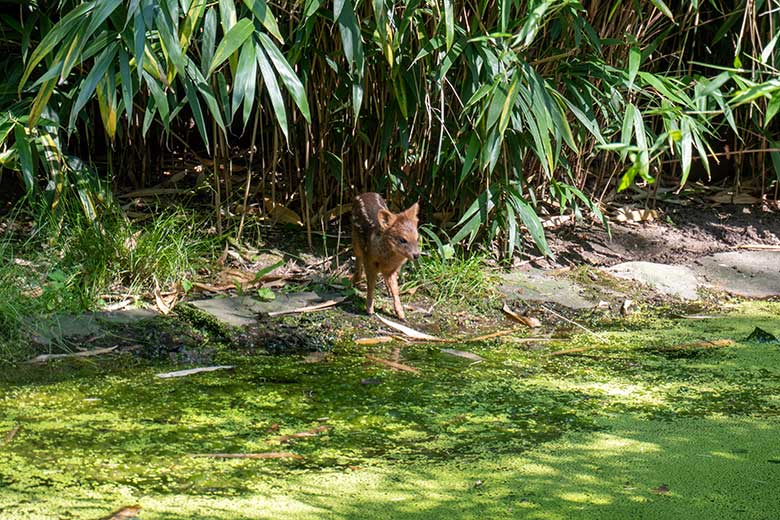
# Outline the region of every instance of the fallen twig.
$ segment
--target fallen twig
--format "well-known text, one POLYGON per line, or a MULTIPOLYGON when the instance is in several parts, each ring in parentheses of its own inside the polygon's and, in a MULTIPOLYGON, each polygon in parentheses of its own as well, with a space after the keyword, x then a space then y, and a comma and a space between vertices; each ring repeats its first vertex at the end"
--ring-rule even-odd
POLYGON ((555 316, 583 330, 594 336, 603 342, 608 342, 608 340, 598 333, 580 324, 573 320, 569 319, 546 306, 543 305, 540 307, 549 312, 555 316))
POLYGON ((371 355, 367 354, 365 357, 369 360, 376 363, 381 364, 393 369, 418 374, 421 372, 418 369, 404 364, 384 359, 371 355))
POLYGON ((268 315, 272 317, 289 314, 304 313, 313 312, 335 306, 347 299, 344 297, 339 298, 333 299, 320 303, 295 309, 291 309, 269 312, 268 315))
POLYGON ((658 348, 652 350, 663 352, 670 352, 688 350, 719 348, 721 348, 735 345, 736 341, 729 339, 721 339, 709 341, 705 340, 692 343, 677 345, 675 346, 658 348))
POLYGON ((285 443, 290 441, 294 439, 315 437, 322 433, 330 430, 332 426, 325 425, 321 425, 306 431, 287 435, 280 436, 274 439, 276 441, 281 443, 285 443))
POLYGON ((282 459, 286 458, 299 459, 303 459, 303 456, 290 452, 266 452, 262 453, 218 453, 196 454, 192 454, 191 457, 202 458, 224 458, 247 459, 282 459))
POLYGON ((22 424, 16 424, 13 428, 6 433, 4 441, 4 444, 7 445, 11 443, 22 428, 22 424))
POLYGON ((395 329, 407 336, 413 339, 418 340, 436 342, 456 342, 453 340, 444 339, 426 334, 406 326, 387 319, 379 315, 375 315, 379 320, 386 325, 395 329))
POLYGON ((224 366, 218 366, 202 367, 190 369, 158 374, 157 373, 156 377, 161 378, 171 378, 182 377, 203 372, 209 372, 219 370, 228 369, 232 369, 235 367, 231 365, 226 365, 224 366))
POLYGON ((481 356, 470 352, 453 349, 441 349, 441 352, 447 354, 454 356, 460 357, 474 361, 478 362, 484 360, 481 356))
POLYGON ((379 337, 367 338, 359 338, 355 340, 355 343, 359 345, 371 345, 390 342, 395 340, 397 338, 390 336, 377 336, 379 337))
POLYGON ((27 361, 27 363, 43 363, 55 359, 61 359, 75 357, 88 357, 100 355, 112 352, 118 348, 118 345, 115 346, 71 353, 61 354, 42 354, 34 358, 27 361))

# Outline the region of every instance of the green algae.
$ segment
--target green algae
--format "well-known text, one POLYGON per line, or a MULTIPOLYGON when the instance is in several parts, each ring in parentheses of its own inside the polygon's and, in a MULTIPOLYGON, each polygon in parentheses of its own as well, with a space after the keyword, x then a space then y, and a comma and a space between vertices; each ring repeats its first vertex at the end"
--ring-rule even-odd
POLYGON ((67 361, 17 369, 0 380, 0 433, 22 426, 11 442, 0 441, 0 518, 96 518, 126 504, 142 504, 142 518, 317 518, 473 517, 486 514, 492 518, 681 518, 700 510, 718 518, 766 518, 779 498, 780 466, 768 462, 780 457, 776 446, 780 425, 780 348, 744 340, 756 326, 778 334, 780 304, 763 302, 737 305, 707 320, 673 319, 656 314, 603 324, 602 342, 588 333, 538 345, 513 342, 512 337, 459 347, 485 359, 477 364, 442 354, 434 345, 359 347, 347 341, 333 340, 326 361, 306 364, 302 355, 247 355, 221 345, 211 354, 213 363, 236 365, 233 370, 162 380, 154 374, 174 369, 159 356, 148 358, 125 354, 106 360, 67 361), (721 338, 737 340, 736 346, 671 359, 652 349, 696 341, 721 338), (255 460, 197 458, 197 453, 295 452, 301 459, 255 460), (420 374, 392 371, 366 361, 365 352, 419 368, 420 374), (324 426, 329 429, 284 443, 278 437, 324 426), (552 351, 590 346, 582 355, 551 356, 552 351), (654 493, 663 484, 669 492, 654 493), (380 384, 361 384, 368 378, 380 384))

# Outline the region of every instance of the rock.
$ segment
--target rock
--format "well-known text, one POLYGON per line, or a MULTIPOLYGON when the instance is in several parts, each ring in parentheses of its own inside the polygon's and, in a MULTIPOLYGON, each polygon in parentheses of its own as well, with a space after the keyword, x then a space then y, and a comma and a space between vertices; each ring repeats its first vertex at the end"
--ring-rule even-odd
POLYGON ((732 252, 718 253, 701 259, 694 268, 698 275, 716 289, 738 296, 749 298, 766 298, 780 296, 780 251, 734 251, 732 252))
POLYGON ((661 293, 687 300, 695 300, 699 299, 698 292, 699 282, 693 269, 686 266, 670 265, 641 261, 620 263, 605 270, 616 277, 631 280, 649 285, 661 293))
POLYGON ((582 288, 573 281, 566 278, 553 276, 539 269, 531 269, 524 271, 515 271, 501 276, 503 282, 498 289, 510 299, 518 299, 530 301, 555 303, 575 310, 591 308, 596 304, 582 296, 582 288))

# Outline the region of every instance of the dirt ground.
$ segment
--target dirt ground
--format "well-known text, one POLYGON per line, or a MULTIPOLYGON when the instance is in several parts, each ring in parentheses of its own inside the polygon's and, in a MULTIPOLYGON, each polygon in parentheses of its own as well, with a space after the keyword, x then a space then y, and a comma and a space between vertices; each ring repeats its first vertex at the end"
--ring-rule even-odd
MULTIPOLYGON (((611 240, 604 228, 598 224, 586 225, 580 223, 575 226, 567 224, 553 230, 548 230, 547 237, 558 265, 587 264, 598 266, 610 266, 621 262, 642 260, 662 263, 679 264, 690 263, 705 255, 747 246, 780 246, 780 212, 765 207, 740 205, 697 205, 692 203, 684 206, 670 204, 657 206, 658 217, 657 221, 634 223, 611 222, 611 240)), ((551 263, 544 261, 539 267, 552 267, 551 263)))

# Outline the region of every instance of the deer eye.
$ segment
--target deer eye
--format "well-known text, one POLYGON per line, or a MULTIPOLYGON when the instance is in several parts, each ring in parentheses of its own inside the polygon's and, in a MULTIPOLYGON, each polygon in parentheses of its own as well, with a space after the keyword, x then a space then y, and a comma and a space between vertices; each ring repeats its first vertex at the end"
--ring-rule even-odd
POLYGON ((398 239, 399 243, 404 244, 408 243, 406 242, 408 241, 404 238, 400 238, 398 239))

